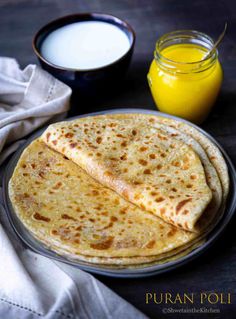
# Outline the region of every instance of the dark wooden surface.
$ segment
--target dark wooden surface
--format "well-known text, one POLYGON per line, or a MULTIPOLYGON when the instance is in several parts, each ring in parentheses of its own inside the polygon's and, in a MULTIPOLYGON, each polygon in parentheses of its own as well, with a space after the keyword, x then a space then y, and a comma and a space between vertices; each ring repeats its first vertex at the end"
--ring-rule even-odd
MULTIPOLYGON (((220 33, 226 19, 229 24, 228 33, 220 48, 220 56, 224 69, 225 77, 221 95, 210 117, 202 126, 207 131, 216 137, 229 154, 235 163, 236 157, 236 18, 236 2, 232 0, 185 0, 179 1, 171 0, 59 0, 0 0, 0 55, 15 57, 23 67, 28 64, 37 62, 31 47, 32 36, 42 25, 55 18, 71 13, 93 11, 110 13, 127 20, 135 29, 137 36, 137 40, 132 64, 126 79, 112 96, 104 98, 104 100, 93 104, 93 109, 104 109, 114 107, 139 107, 155 109, 147 84, 146 76, 153 53, 154 45, 157 38, 164 33, 178 29, 195 29, 205 32, 215 38, 220 33)), ((233 220, 225 233, 211 249, 204 255, 188 265, 170 273, 145 279, 115 279, 96 276, 102 282, 138 308, 152 318, 236 318, 236 241, 235 230, 236 224, 233 220), (232 293, 232 304, 211 306, 221 310, 221 314, 216 315, 162 314, 162 308, 167 308, 163 305, 145 304, 145 292, 195 293, 197 297, 202 292, 232 293)), ((90 110, 92 105, 77 103, 78 112, 82 109, 90 110)), ((172 308, 188 308, 184 305, 172 305, 172 308)), ((197 301, 193 307, 199 308, 197 301)))

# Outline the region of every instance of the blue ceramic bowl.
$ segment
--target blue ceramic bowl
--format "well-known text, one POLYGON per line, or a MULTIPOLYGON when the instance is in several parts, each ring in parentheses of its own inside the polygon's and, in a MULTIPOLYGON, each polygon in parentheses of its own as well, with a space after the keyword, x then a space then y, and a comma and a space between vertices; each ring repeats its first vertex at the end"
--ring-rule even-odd
POLYGON ((54 76, 68 85, 79 93, 90 96, 95 95, 115 86, 115 82, 120 81, 127 71, 133 52, 135 40, 135 33, 131 26, 126 22, 112 15, 99 13, 80 13, 62 17, 47 24, 38 31, 33 40, 33 47, 34 51, 37 56, 40 63, 43 68, 54 76), (84 70, 67 68, 55 65, 44 58, 41 53, 41 47, 44 40, 51 32, 63 26, 76 22, 80 22, 83 21, 100 21, 110 23, 120 28, 127 35, 130 42, 130 49, 122 57, 108 65, 94 69, 84 70))

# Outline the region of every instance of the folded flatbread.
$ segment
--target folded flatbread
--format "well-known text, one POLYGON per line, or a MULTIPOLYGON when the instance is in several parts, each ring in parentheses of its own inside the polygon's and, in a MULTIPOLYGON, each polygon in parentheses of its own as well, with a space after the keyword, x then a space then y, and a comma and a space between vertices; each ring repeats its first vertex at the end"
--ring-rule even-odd
POLYGON ((42 141, 55 150, 63 154, 81 167, 90 175, 103 185, 110 188, 126 199, 144 210, 151 212, 165 221, 184 229, 192 231, 198 231, 196 225, 212 198, 212 192, 207 183, 203 166, 199 157, 192 147, 168 134, 162 130, 141 122, 134 121, 112 120, 109 116, 100 121, 95 117, 67 122, 63 122, 50 125, 42 136, 42 141))
MULTIPOLYGON (((196 128, 192 125, 190 125, 182 120, 177 120, 172 118, 168 118, 164 116, 154 116, 156 115, 129 113, 130 114, 124 113, 126 114, 109 114, 109 118, 115 120, 128 120, 145 123, 150 126, 150 125, 159 128, 161 124, 165 131, 176 129, 178 134, 174 136, 177 138, 179 134, 185 134, 185 143, 191 138, 195 140, 201 146, 208 157, 211 163, 216 170, 222 185, 223 193, 223 199, 227 198, 229 190, 229 178, 228 169, 225 161, 221 152, 217 146, 204 134, 200 130, 196 128)), ((96 121, 103 120, 108 116, 106 115, 102 115, 97 117, 96 121)))

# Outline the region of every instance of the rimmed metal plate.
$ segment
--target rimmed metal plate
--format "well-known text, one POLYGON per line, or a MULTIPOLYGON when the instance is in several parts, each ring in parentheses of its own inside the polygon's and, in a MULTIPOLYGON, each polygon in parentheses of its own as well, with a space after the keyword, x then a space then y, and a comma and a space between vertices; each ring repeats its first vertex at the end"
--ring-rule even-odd
POLYGON ((153 264, 143 268, 133 268, 111 269, 105 266, 95 265, 80 261, 71 260, 66 257, 57 254, 53 251, 49 249, 43 244, 32 236, 30 233, 21 222, 15 213, 10 200, 8 192, 8 184, 17 163, 24 149, 35 139, 41 135, 46 128, 40 129, 29 138, 11 158, 6 168, 3 181, 3 197, 5 210, 11 225, 16 233, 25 244, 34 251, 40 254, 53 259, 76 267, 89 272, 107 276, 125 278, 140 277, 144 277, 158 274, 172 270, 194 259, 207 250, 222 233, 232 218, 236 207, 236 173, 233 165, 227 154, 214 138, 203 130, 195 125, 185 120, 166 114, 156 111, 141 109, 117 109, 113 110, 109 110, 93 113, 86 114, 67 119, 64 121, 69 121, 78 118, 105 114, 126 113, 136 113, 157 115, 170 118, 187 123, 189 125, 194 127, 203 134, 221 150, 227 164, 230 178, 230 191, 225 212, 223 217, 210 234, 208 234, 206 242, 202 245, 195 249, 185 256, 173 261, 158 265, 153 264))

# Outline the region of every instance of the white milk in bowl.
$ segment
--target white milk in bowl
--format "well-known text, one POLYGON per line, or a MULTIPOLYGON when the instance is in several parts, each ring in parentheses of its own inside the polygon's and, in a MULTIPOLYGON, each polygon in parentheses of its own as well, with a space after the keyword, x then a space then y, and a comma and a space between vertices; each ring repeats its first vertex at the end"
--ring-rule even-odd
POLYGON ((44 58, 51 63, 60 67, 83 70, 94 69, 108 65, 117 60, 127 53, 130 48, 131 44, 128 37, 125 32, 115 25, 106 22, 98 21, 86 21, 82 22, 76 22, 59 28, 49 34, 44 40, 41 46, 41 53, 44 58))

